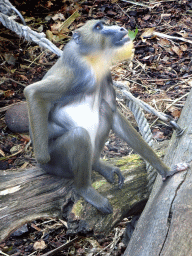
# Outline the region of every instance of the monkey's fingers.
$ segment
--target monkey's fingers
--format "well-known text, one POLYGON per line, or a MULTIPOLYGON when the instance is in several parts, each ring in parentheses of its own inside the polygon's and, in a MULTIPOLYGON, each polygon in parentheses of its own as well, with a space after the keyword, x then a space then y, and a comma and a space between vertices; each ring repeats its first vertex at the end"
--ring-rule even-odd
POLYGON ((187 170, 189 168, 189 164, 184 162, 180 163, 179 163, 175 165, 174 165, 173 169, 169 171, 166 175, 166 177, 163 177, 163 181, 165 181, 167 177, 173 176, 174 174, 179 172, 187 170))
POLYGON ((173 169, 173 174, 178 172, 187 170, 189 168, 189 164, 184 162, 183 163, 179 163, 174 166, 173 169))

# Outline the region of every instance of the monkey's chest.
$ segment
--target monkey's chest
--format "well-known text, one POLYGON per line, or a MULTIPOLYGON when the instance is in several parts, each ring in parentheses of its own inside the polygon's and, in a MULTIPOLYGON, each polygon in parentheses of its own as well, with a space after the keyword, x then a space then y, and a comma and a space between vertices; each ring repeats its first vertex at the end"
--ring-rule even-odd
POLYGON ((72 129, 76 127, 81 127, 87 130, 88 134, 89 133, 93 149, 94 149, 95 144, 95 140, 99 125, 99 104, 97 98, 89 97, 87 95, 86 99, 78 103, 72 103, 60 108, 57 113, 57 117, 58 117, 61 125, 62 122, 62 126, 71 127, 68 129, 72 129))

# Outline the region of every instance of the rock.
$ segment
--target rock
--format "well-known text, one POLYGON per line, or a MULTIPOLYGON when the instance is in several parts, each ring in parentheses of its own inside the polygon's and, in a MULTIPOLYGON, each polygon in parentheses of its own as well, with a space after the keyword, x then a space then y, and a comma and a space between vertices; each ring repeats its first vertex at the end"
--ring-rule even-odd
POLYGON ((7 110, 7 111, 5 115, 5 121, 6 123, 8 128, 13 132, 20 133, 29 131, 29 122, 28 115, 27 104, 26 102, 22 102, 22 103, 15 104, 14 106, 7 110))

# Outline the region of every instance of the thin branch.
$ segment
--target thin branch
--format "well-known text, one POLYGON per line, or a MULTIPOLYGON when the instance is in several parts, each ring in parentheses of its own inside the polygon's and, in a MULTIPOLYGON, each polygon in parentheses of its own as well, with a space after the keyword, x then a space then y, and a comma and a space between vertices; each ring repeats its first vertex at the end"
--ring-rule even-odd
POLYGON ((158 32, 153 32, 153 36, 154 35, 158 37, 170 39, 174 40, 178 40, 186 42, 192 44, 192 41, 184 38, 182 37, 177 37, 168 35, 158 32))

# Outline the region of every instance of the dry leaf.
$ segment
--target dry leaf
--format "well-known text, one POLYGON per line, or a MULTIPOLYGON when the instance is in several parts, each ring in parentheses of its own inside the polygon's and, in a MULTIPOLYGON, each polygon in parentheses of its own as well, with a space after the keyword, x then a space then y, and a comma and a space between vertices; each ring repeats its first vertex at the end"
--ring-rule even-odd
POLYGON ((33 248, 36 250, 42 250, 46 248, 47 246, 43 240, 39 241, 38 241, 34 243, 33 248))
POLYGON ((171 47, 171 44, 169 40, 162 38, 158 41, 158 43, 159 45, 164 48, 168 48, 171 47))
POLYGON ((54 23, 51 27, 51 32, 54 34, 58 34, 61 26, 63 23, 61 21, 57 21, 57 23, 54 23))
POLYGON ((184 38, 190 37, 189 36, 189 34, 185 31, 181 31, 183 32, 178 32, 176 33, 184 38))
POLYGON ((180 48, 182 51, 187 51, 188 50, 188 46, 186 44, 182 44, 181 43, 180 48))
POLYGON ((10 150, 11 153, 13 154, 17 152, 21 149, 21 145, 17 145, 13 146, 10 150))
POLYGON ((49 8, 54 4, 50 1, 47 2, 47 7, 49 8))
POLYGON ((10 90, 6 90, 8 91, 4 91, 4 95, 6 99, 7 98, 11 97, 15 95, 15 92, 10 90))
POLYGON ((58 20, 65 20, 65 18, 63 14, 62 13, 58 13, 56 14, 51 18, 55 21, 58 20))
POLYGON ((18 58, 14 58, 16 57, 12 54, 10 53, 6 53, 5 52, 4 57, 7 63, 11 65, 15 65, 15 63, 17 59, 18 58))
POLYGON ((164 17, 165 19, 170 17, 172 15, 170 14, 161 14, 161 18, 163 19, 164 17))
POLYGON ((20 136, 22 139, 28 143, 30 140, 30 136, 25 134, 20 134, 20 136))
POLYGON ((101 248, 101 245, 97 242, 98 241, 92 238, 89 238, 89 237, 85 239, 87 241, 91 244, 93 248, 101 248))
POLYGON ((187 83, 192 87, 192 80, 189 80, 187 83))
POLYGON ((147 21, 148 20, 151 18, 151 15, 147 14, 149 15, 145 15, 143 18, 143 20, 147 21))
POLYGON ((33 223, 29 224, 31 225, 31 227, 40 232, 41 231, 43 231, 33 223))
POLYGON ((175 118, 179 118, 181 114, 181 110, 175 109, 176 110, 171 111, 172 116, 175 118))
POLYGON ((51 41, 53 41, 53 34, 50 30, 46 30, 46 37, 51 41))
POLYGON ((182 57, 183 52, 181 50, 178 46, 174 45, 171 49, 172 49, 172 51, 176 53, 179 57, 182 57))
POLYGON ((0 149, 0 156, 1 154, 4 158, 5 157, 5 153, 0 149))
POLYGON ((58 220, 61 222, 67 229, 68 227, 68 226, 67 222, 61 219, 58 220))
POLYGON ((144 43, 146 40, 147 39, 151 39, 155 37, 153 34, 153 33, 155 29, 154 27, 152 28, 147 29, 142 33, 141 38, 144 43))
POLYGON ((29 163, 27 162, 26 162, 19 168, 21 169, 25 169, 29 163))
POLYGON ((28 78, 24 75, 20 75, 18 76, 22 78, 22 80, 27 81, 28 81, 28 78))
POLYGON ((154 139, 159 140, 164 140, 165 138, 164 133, 163 135, 163 131, 162 133, 159 129, 153 129, 152 131, 153 137, 154 139))
POLYGON ((65 34, 60 33, 57 35, 53 36, 53 40, 54 42, 58 42, 64 39, 70 38, 71 37, 65 34))
POLYGON ((27 23, 32 21, 35 20, 35 17, 25 17, 25 22, 27 23))

